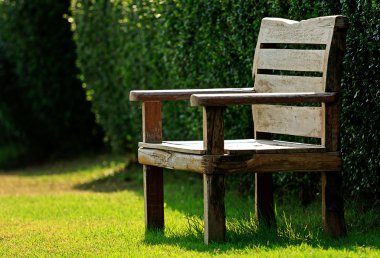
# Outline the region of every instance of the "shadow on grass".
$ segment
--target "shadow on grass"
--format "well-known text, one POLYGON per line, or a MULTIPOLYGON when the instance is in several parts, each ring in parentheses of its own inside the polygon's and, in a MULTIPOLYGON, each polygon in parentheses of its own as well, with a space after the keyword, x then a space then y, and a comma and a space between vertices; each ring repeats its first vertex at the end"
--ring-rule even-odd
POLYGON ((149 245, 160 245, 165 244, 179 246, 186 249, 199 252, 215 253, 216 252, 220 254, 233 250, 255 249, 266 250, 271 250, 282 249, 291 246, 307 246, 324 250, 332 249, 339 250, 356 251, 363 248, 380 249, 380 237, 375 233, 359 237, 348 237, 337 239, 333 239, 325 235, 320 231, 316 232, 318 236, 300 236, 296 237, 284 234, 283 229, 276 231, 264 229, 259 229, 242 232, 242 229, 227 229, 227 234, 225 242, 217 243, 214 242, 208 245, 203 244, 203 235, 188 231, 181 234, 168 234, 161 231, 150 231, 145 234, 145 243, 149 245))
MULTIPOLYGON (((200 215, 203 210, 203 194, 201 176, 192 174, 180 175, 180 173, 170 173, 169 171, 165 171, 164 176, 165 204, 167 208, 180 211, 181 213, 193 215, 200 215), (190 192, 191 185, 193 185, 192 189, 190 192), (180 180, 183 184, 179 184, 180 180), (193 199, 197 200, 195 203, 193 199)), ((87 182, 74 185, 73 188, 77 190, 90 191, 102 193, 109 193, 127 190, 134 191, 143 197, 143 174, 141 165, 134 163, 129 164, 129 165, 113 171, 112 173, 87 182)))
POLYGON ((82 171, 88 171, 95 170, 101 168, 107 168, 115 164, 124 163, 128 165, 130 160, 133 160, 133 157, 118 156, 114 155, 105 154, 103 155, 91 155, 83 157, 80 157, 74 160, 61 160, 52 162, 48 162, 43 164, 34 165, 20 169, 0 170, 0 175, 12 175, 32 177, 35 176, 43 176, 63 174, 72 174, 79 173, 82 171))
MULTIPOLYGON (((74 185, 73 189, 80 190, 107 193, 116 192, 125 190, 129 190, 138 191, 141 186, 140 181, 142 180, 137 179, 135 175, 131 176, 130 167, 122 167, 112 171, 112 173, 96 179, 83 183, 74 185)), ((134 170, 133 167, 132 165, 132 170, 134 170)))

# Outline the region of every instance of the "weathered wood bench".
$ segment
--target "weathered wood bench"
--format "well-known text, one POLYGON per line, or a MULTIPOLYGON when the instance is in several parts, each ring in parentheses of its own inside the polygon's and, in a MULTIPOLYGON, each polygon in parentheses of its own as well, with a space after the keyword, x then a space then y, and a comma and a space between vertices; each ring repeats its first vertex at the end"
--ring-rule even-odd
POLYGON ((322 175, 322 214, 325 231, 335 237, 346 235, 343 204, 341 192, 341 155, 339 145, 339 121, 340 107, 339 96, 342 58, 345 46, 345 36, 348 25, 345 16, 329 16, 305 20, 300 22, 276 18, 263 18, 255 52, 253 67, 254 88, 231 89, 131 91, 130 101, 142 101, 143 129, 143 142, 139 144, 138 159, 144 169, 145 221, 147 229, 164 227, 163 176, 163 168, 192 171, 203 174, 204 186, 204 239, 206 244, 212 241, 223 240, 225 236, 224 175, 250 171, 255 173, 255 210, 258 221, 269 226, 275 225, 272 177, 272 172, 319 171, 322 175), (171 100, 190 100, 191 106, 203 106, 203 141, 162 141, 161 102, 171 100), (224 140, 224 131, 223 110, 226 105, 252 105, 253 113, 255 139, 241 140, 224 140), (272 134, 282 134, 316 138, 320 139, 320 144, 309 144, 271 140, 272 134), (311 102, 320 104, 310 106, 311 102))

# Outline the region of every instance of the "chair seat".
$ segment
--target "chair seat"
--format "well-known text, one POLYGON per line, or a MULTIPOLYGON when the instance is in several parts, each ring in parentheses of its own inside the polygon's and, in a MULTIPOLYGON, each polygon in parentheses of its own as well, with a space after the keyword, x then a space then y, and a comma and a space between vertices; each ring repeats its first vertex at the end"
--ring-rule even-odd
MULTIPOLYGON (((224 143, 225 154, 234 155, 242 154, 267 153, 293 153, 316 152, 324 152, 326 151, 324 146, 311 144, 299 143, 282 141, 272 140, 239 139, 241 140, 225 140, 224 143)), ((204 155, 205 151, 203 147, 203 141, 164 141, 161 143, 146 143, 140 142, 139 145, 140 148, 147 148, 152 149, 172 151, 182 153, 204 155)))

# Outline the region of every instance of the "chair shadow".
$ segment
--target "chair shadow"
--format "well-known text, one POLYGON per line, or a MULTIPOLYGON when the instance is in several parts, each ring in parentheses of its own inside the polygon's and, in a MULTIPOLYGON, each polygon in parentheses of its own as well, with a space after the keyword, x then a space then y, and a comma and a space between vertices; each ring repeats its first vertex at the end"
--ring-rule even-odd
POLYGON ((131 190, 139 192, 139 188, 141 188, 140 180, 137 180, 128 173, 128 167, 113 171, 113 173, 100 178, 95 179, 91 181, 74 185, 73 188, 77 190, 90 191, 104 193, 109 193, 122 191, 127 190, 131 190))
POLYGON ((247 248, 263 248, 272 250, 281 249, 291 246, 307 245, 313 248, 318 248, 324 250, 328 250, 332 249, 336 250, 355 251, 367 247, 376 249, 380 249, 380 237, 374 235, 353 240, 350 236, 338 239, 334 239, 324 235, 313 239, 290 239, 285 236, 281 236, 277 232, 264 229, 260 229, 253 232, 242 232, 227 230, 226 241, 217 243, 213 242, 208 245, 204 244, 202 235, 185 233, 181 235, 169 236, 162 231, 150 231, 146 233, 144 243, 150 245, 160 245, 165 244, 179 246, 185 249, 205 253, 215 253, 216 249, 220 255, 231 250, 243 250, 247 248))
MULTIPOLYGON (((143 180, 142 167, 134 162, 122 168, 114 171, 114 173, 86 182, 74 185, 73 187, 75 190, 99 192, 100 193, 109 193, 123 191, 127 190, 136 192, 138 194, 142 197, 144 196, 143 187, 143 180)), ((186 174, 186 177, 176 175, 179 173, 170 173, 170 171, 164 171, 164 181, 176 181, 180 177, 188 183, 185 188, 181 185, 176 184, 174 187, 179 189, 175 189, 165 186, 165 204, 167 208, 180 211, 182 213, 192 215, 200 215, 199 211, 203 209, 203 204, 196 205, 195 209, 199 212, 194 212, 194 206, 190 206, 184 201, 178 202, 178 196, 169 193, 174 192, 178 194, 184 193, 188 190, 187 186, 190 184, 198 184, 200 190, 201 189, 202 183, 198 175, 190 174, 186 174)), ((203 192, 199 191, 194 194, 202 200, 203 192)), ((189 190, 187 194, 193 194, 189 190)))
POLYGON ((126 167, 131 162, 129 161, 134 159, 133 157, 127 158, 123 156, 117 156, 115 155, 111 156, 107 154, 99 154, 97 155, 92 155, 80 157, 73 160, 65 160, 49 161, 45 163, 39 164, 30 165, 30 166, 11 169, 0 170, 0 175, 13 175, 29 177, 40 176, 56 175, 73 174, 86 170, 91 170, 99 168, 99 166, 107 168, 110 164, 115 163, 126 163, 126 167))

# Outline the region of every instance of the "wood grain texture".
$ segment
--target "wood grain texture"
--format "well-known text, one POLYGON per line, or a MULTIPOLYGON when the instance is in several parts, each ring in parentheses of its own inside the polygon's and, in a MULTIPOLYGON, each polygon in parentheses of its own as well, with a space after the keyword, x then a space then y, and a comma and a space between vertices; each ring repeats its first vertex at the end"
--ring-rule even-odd
POLYGON ((236 105, 238 104, 243 105, 261 104, 288 103, 300 103, 323 102, 330 103, 336 101, 338 98, 338 94, 333 92, 324 92, 320 93, 308 92, 302 92, 298 93, 258 93, 236 94, 195 94, 191 96, 191 106, 211 106, 215 107, 219 106, 236 105))
POLYGON ((334 238, 339 237, 346 236, 347 232, 344 215, 344 203, 342 191, 342 176, 340 170, 336 173, 324 172, 322 174, 322 215, 324 228, 327 233, 334 238))
POLYGON ((282 134, 320 138, 322 135, 322 111, 320 107, 304 107, 292 106, 270 105, 253 105, 253 116, 255 127, 255 131, 282 134))
MULTIPOLYGON (((203 178, 204 186, 204 241, 206 245, 213 241, 224 241, 226 232, 224 199, 225 189, 224 174, 217 171, 211 175, 209 174, 204 174, 203 178)), ((203 145, 207 155, 224 155, 224 130, 223 107, 203 107, 203 145)))
MULTIPOLYGON (((346 26, 340 29, 335 31, 331 38, 331 44, 328 45, 326 50, 328 53, 328 57, 325 61, 327 64, 327 70, 324 76, 326 80, 326 86, 325 91, 328 92, 336 91, 340 91, 340 87, 342 72, 342 64, 345 48, 345 41, 347 30, 348 24, 346 19, 340 19, 346 26)), ((322 144, 326 146, 330 150, 334 151, 340 149, 339 143, 340 105, 340 101, 335 102, 337 103, 331 104, 322 104, 323 117, 324 129, 322 137, 322 144)))
POLYGON ((243 93, 241 92, 248 93, 253 92, 253 88, 216 88, 212 89, 189 89, 167 90, 135 90, 130 92, 129 101, 155 101, 178 100, 189 100, 192 94, 200 94, 211 93, 209 94, 218 93, 243 93))
POLYGON ((329 36, 335 25, 338 18, 338 16, 329 16, 325 17, 320 17, 312 19, 305 20, 298 22, 296 21, 278 18, 264 18, 262 21, 260 31, 260 42, 265 43, 288 43, 311 44, 327 44, 328 42, 329 36))
POLYGON ((164 228, 164 202, 163 179, 163 169, 160 167, 143 165, 144 196, 145 222, 146 230, 154 229, 155 230, 160 230, 164 228))
MULTIPOLYGON (((339 237, 346 236, 347 232, 344 215, 344 203, 342 195, 342 174, 341 170, 337 170, 338 173, 322 172, 322 213, 324 228, 327 233, 333 237, 339 237)), ((342 72, 342 61, 345 48, 345 40, 347 28, 347 19, 341 19, 341 24, 340 28, 335 30, 332 36, 331 43, 327 48, 329 55, 325 63, 327 63, 327 71, 325 75, 326 81, 326 91, 339 91, 342 72)), ((339 151, 340 149, 339 135, 340 123, 340 102, 332 104, 322 104, 324 128, 322 139, 322 144, 326 146, 326 149, 333 151, 339 151)))
POLYGON ((189 154, 196 154, 201 155, 206 153, 206 152, 205 148, 204 150, 203 141, 198 140, 200 141, 164 141, 161 143, 147 143, 139 142, 139 147, 141 148, 145 148, 161 150, 175 151, 177 152, 189 154))
POLYGON ((186 154, 173 151, 156 150, 145 148, 139 148, 139 162, 146 165, 157 166, 165 168, 190 171, 199 173, 216 174, 232 174, 241 173, 249 171, 256 172, 271 172, 275 171, 279 172, 298 171, 296 172, 317 171, 331 171, 333 172, 341 170, 341 157, 339 152, 294 153, 262 154, 223 155, 204 155, 186 154))
POLYGON ((340 16, 336 21, 334 32, 329 39, 330 41, 326 48, 326 54, 324 62, 326 66, 326 72, 324 75, 326 82, 326 86, 325 91, 329 92, 336 91, 340 91, 340 86, 342 74, 343 60, 346 47, 346 36, 348 28, 348 21, 347 17, 340 16))
POLYGON ((322 104, 322 120, 323 126, 321 144, 327 148, 327 149, 332 151, 336 151, 340 150, 340 102, 334 104, 322 104))
POLYGON ((224 154, 224 128, 223 107, 203 107, 203 147, 206 152, 206 154, 210 155, 217 154, 224 154))
POLYGON ((161 102, 143 102, 142 105, 142 111, 143 133, 143 141, 152 143, 161 142, 162 140, 162 119, 161 106, 161 102))
POLYGON ((260 32, 262 33, 261 42, 264 43, 284 43, 313 44, 326 44, 328 39, 331 28, 327 27, 324 28, 322 27, 299 26, 299 24, 288 25, 282 26, 278 24, 271 25, 267 25, 261 28, 260 32))
POLYGON ((255 213, 256 219, 260 226, 264 226, 268 228, 272 228, 272 229, 276 228, 276 223, 274 207, 273 186, 273 182, 272 173, 255 173, 255 213))
MULTIPOLYGON (((243 139, 238 140, 224 140, 224 154, 237 155, 237 154, 262 153, 282 153, 317 152, 325 152, 325 147, 320 145, 308 144, 294 142, 290 142, 273 140, 265 140, 243 139)), ((161 143, 144 143, 140 142, 139 145, 140 148, 145 148, 161 150, 174 151, 182 153, 191 154, 197 154, 199 155, 206 154, 206 151, 203 146, 203 141, 164 141, 161 143)))
MULTIPOLYGON (((270 229, 276 228, 276 223, 274 206, 273 185, 273 173, 255 173, 255 214, 256 220, 259 224, 259 226, 262 225, 270 229)), ((254 131, 254 136, 256 141, 267 141, 272 142, 273 135, 269 133, 255 132, 254 131)))
POLYGON ((281 93, 279 92, 288 93, 316 92, 324 92, 324 81, 322 77, 293 76, 276 75, 264 74, 257 74, 255 77, 255 91, 258 93, 281 93))
POLYGON ((162 167, 163 168, 179 170, 184 170, 192 172, 202 173, 205 171, 204 164, 204 159, 202 155, 188 154, 178 152, 174 151, 156 149, 144 148, 139 148, 138 153, 138 160, 140 164, 162 167))
POLYGON ((323 50, 309 50, 287 49, 261 49, 258 54, 257 67, 259 69, 289 70, 290 71, 310 71, 323 72, 323 62, 325 51, 323 50))
MULTIPOLYGON (((255 51, 255 56, 252 71, 253 78, 257 75, 259 60, 263 50, 261 47, 263 43, 268 44, 272 43, 275 44, 281 43, 310 44, 326 44, 326 52, 324 55, 319 71, 326 72, 328 62, 326 62, 330 54, 329 48, 334 30, 342 30, 346 29, 348 25, 347 18, 343 16, 337 15, 335 16, 331 16, 319 17, 298 22, 296 21, 278 18, 263 18, 255 51)), ((311 71, 303 68, 301 64, 296 66, 301 69, 298 71, 311 71)), ((268 68, 269 69, 278 69, 273 67, 268 68)), ((300 60, 296 62, 299 64, 300 60)), ((324 85, 325 83, 325 77, 324 79, 324 85)))
POLYGON ((205 174, 203 175, 204 189, 204 241, 206 245, 214 241, 224 241, 226 232, 225 213, 225 207, 224 202, 225 188, 224 175, 220 174, 211 175, 205 174))
POLYGON ((273 154, 257 154, 243 155, 205 156, 204 161, 205 173, 222 173, 231 174, 249 171, 256 172, 297 172, 320 171, 339 171, 341 168, 341 157, 339 152, 327 152, 323 153, 295 153, 273 154))
MULTIPOLYGON (((163 171, 162 167, 143 165, 144 189, 144 198, 145 222, 146 230, 153 229, 164 229, 164 206, 163 175, 163 171)), ((142 107, 143 137, 143 142, 162 142, 162 131, 161 108, 161 102, 145 102, 142 107)))

